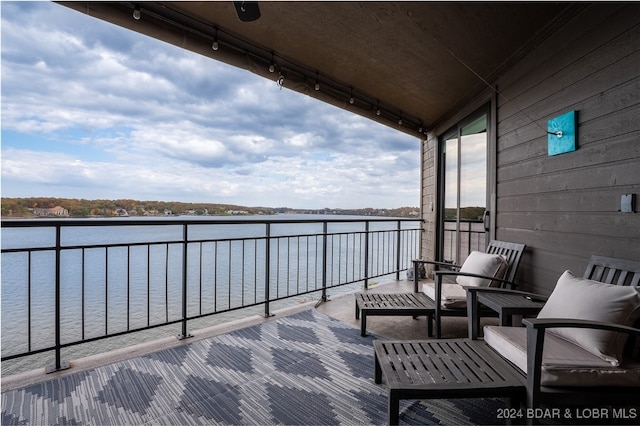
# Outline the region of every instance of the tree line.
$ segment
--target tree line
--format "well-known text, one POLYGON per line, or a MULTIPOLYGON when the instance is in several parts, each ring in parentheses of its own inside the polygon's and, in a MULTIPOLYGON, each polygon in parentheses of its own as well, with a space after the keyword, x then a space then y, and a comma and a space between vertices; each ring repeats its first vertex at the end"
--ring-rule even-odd
POLYGON ((69 217, 83 218, 94 217, 137 216, 194 215, 268 215, 282 213, 309 214, 327 214, 402 217, 419 217, 419 209, 415 207, 403 207, 392 209, 365 208, 359 209, 293 209, 285 207, 272 208, 268 207, 250 207, 226 204, 208 203, 195 203, 156 201, 142 201, 129 199, 107 200, 102 199, 96 200, 62 198, 48 197, 16 198, 3 198, 1 200, 1 217, 6 218, 27 218, 36 217, 35 212, 39 212, 38 216, 42 216, 42 209, 51 209, 59 206, 67 210, 69 217))
POLYGON ((128 199, 108 200, 94 200, 45 197, 27 198, 1 198, 1 217, 20 217, 25 218, 34 216, 33 209, 49 209, 59 206, 68 210, 70 217, 106 217, 128 215, 137 216, 160 216, 169 214, 224 215, 230 211, 237 212, 246 212, 246 214, 273 214, 275 210, 267 208, 256 208, 224 204, 206 203, 194 203, 155 201, 141 201, 128 199))

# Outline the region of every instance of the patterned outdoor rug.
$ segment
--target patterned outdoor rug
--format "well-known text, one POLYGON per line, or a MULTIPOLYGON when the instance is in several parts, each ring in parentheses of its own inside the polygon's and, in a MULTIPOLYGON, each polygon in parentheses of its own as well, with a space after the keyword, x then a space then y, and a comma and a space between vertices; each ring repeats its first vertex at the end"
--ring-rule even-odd
MULTIPOLYGON (((152 424, 178 425, 213 424, 292 425, 387 424, 387 392, 385 384, 376 385, 373 380, 373 337, 360 337, 359 330, 315 311, 311 310, 179 347, 60 378, 2 394, 2 425, 26 424, 31 425, 129 425, 152 424)), ((498 408, 504 408, 503 401, 490 399, 462 399, 458 400, 408 401, 402 403, 400 421, 405 424, 496 424, 498 408)))

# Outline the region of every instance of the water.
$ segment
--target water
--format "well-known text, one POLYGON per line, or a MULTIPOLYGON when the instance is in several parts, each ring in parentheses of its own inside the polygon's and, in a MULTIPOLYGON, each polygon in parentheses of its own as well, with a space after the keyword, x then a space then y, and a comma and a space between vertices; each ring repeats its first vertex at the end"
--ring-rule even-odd
MULTIPOLYGON (((183 229, 181 224, 157 226, 116 226, 92 226, 89 219, 86 226, 61 228, 61 245, 66 248, 60 254, 62 344, 178 320, 182 317, 183 229)), ((217 314, 189 321, 189 331, 265 312, 263 305, 237 308, 265 301, 266 243, 265 224, 195 225, 189 227, 186 269, 187 281, 187 316, 217 314)), ((55 345, 55 250, 2 254, 2 356, 55 345)), ((321 287, 323 267, 318 261, 322 248, 323 223, 276 223, 271 225, 269 299, 312 291, 321 287)), ((327 280, 330 285, 354 281, 350 285, 331 289, 333 295, 361 288, 358 278, 363 272, 359 257, 363 249, 361 234, 344 234, 332 238, 327 249, 327 280)), ((180 323, 73 346, 63 349, 62 360, 70 360, 180 333, 180 323)), ((51 247, 55 245, 55 228, 2 228, 2 249, 51 247)), ((54 364, 54 352, 49 352, 2 362, 2 376, 54 364)), ((383 232, 370 241, 372 256, 378 264, 388 263, 381 246, 391 244, 383 232)), ((365 230, 363 222, 328 223, 328 233, 361 232, 365 230)), ((272 310, 319 298, 321 293, 315 292, 271 303, 272 310)), ((279 215, 276 220, 339 219, 334 216, 293 216, 279 215)), ((370 230, 396 229, 397 222, 371 222, 370 230)), ((403 223, 403 228, 417 228, 417 223, 403 223)), ((406 261, 416 253, 405 253, 406 261)), ((369 271, 369 276, 376 275, 376 271, 369 271)), ((188 217, 197 223, 198 217, 188 217)))

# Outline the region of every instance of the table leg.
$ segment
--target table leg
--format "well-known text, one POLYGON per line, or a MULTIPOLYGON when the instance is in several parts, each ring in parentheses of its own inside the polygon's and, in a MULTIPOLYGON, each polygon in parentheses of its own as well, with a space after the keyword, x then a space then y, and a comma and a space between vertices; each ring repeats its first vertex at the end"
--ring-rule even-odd
POLYGON ((388 415, 389 425, 399 425, 399 399, 392 390, 389 390, 388 403, 388 415))
POLYGON ((379 385, 382 381, 382 372, 377 352, 374 351, 374 382, 379 385))
POLYGON ((503 313, 502 309, 499 314, 499 319, 501 327, 502 326, 507 326, 511 327, 512 325, 512 315, 503 313))
POLYGON ((477 293, 474 291, 468 291, 467 294, 468 320, 468 328, 469 338, 475 341, 478 337, 480 325, 480 319, 477 298, 477 293))
POLYGON ((361 314, 361 335, 362 337, 366 337, 367 334, 366 329, 366 320, 367 316, 366 311, 362 311, 361 314))

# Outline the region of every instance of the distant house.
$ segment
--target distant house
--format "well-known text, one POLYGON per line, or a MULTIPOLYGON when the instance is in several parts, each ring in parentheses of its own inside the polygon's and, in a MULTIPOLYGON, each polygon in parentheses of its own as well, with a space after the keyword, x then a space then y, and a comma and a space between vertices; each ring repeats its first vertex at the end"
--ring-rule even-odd
POLYGON ((114 212, 116 216, 127 217, 129 216, 128 211, 127 213, 126 209, 122 208, 118 207, 120 208, 116 208, 115 212, 114 212))
POLYGON ((48 216, 65 217, 69 217, 69 213, 68 210, 60 206, 57 206, 53 208, 34 208, 28 209, 36 216, 48 216))
POLYGON ((227 213, 231 215, 248 215, 249 213, 248 211, 242 210, 228 210, 227 213))

